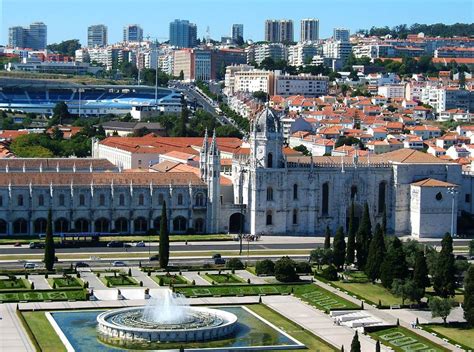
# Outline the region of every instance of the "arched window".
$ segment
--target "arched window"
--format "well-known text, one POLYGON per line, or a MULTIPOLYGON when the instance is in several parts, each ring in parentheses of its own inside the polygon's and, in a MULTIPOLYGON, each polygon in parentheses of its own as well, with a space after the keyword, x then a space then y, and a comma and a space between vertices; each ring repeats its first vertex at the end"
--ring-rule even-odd
POLYGON ((56 233, 63 233, 68 232, 69 228, 69 223, 67 219, 63 218, 58 218, 54 223, 54 228, 56 233))
POLYGON ((44 197, 43 195, 39 195, 38 198, 38 206, 44 206, 44 197))
POLYGON ((13 234, 26 234, 28 231, 28 224, 26 220, 22 218, 18 219, 16 219, 13 223, 13 234))
POLYGON ((34 233, 37 234, 42 234, 46 233, 47 220, 44 218, 39 218, 35 220, 33 226, 34 224, 34 233))
POLYGON ((24 204, 24 202, 23 195, 18 195, 17 200, 17 205, 19 206, 23 206, 24 204))
POLYGON ((158 203, 159 205, 163 205, 164 200, 164 196, 161 192, 158 196, 158 203))
POLYGON ((82 218, 75 220, 75 229, 76 231, 81 233, 85 233, 89 232, 89 221, 86 219, 82 218))
POLYGON ((3 196, 0 196, 0 206, 3 206, 3 196))
POLYGON ((198 193, 195 198, 195 205, 198 206, 204 206, 204 197, 202 193, 198 193))
POLYGON ((273 189, 270 187, 268 187, 267 190, 267 201, 273 201, 273 189))
POLYGON ((269 211, 267 211, 266 216, 266 225, 272 225, 272 213, 269 209, 269 211))
POLYGON ((177 201, 178 205, 183 205, 183 196, 180 192, 177 197, 177 201))
POLYGON ((94 224, 94 231, 100 233, 105 233, 109 232, 109 220, 108 220, 105 218, 100 218, 96 220, 94 224))
POLYGON ((127 233, 128 231, 128 221, 126 218, 122 217, 120 218, 118 218, 115 222, 115 231, 121 233, 127 233))
POLYGON ((7 222, 5 220, 1 219, 0 220, 0 234, 6 234, 7 232, 7 222))
POLYGON ((99 199, 99 205, 101 206, 105 206, 105 196, 104 194, 100 194, 99 199))
POLYGON ((173 231, 176 232, 185 232, 187 229, 187 222, 185 218, 181 216, 177 216, 179 217, 174 218, 173 223, 173 231))
POLYGON ((299 185, 295 184, 293 186, 293 199, 296 200, 298 199, 298 186, 299 185))
POLYGON ((351 200, 355 200, 358 192, 357 186, 353 185, 352 187, 351 185, 351 200))
POLYGON ((79 197, 79 204, 80 206, 84 206, 85 204, 85 197, 82 193, 79 197))
POLYGON ((119 197, 119 206, 124 206, 125 204, 125 198, 124 194, 120 194, 119 197))
POLYGON ((148 230, 148 226, 147 221, 144 217, 139 217, 134 220, 134 229, 135 233, 143 233, 147 231, 148 230))
POLYGON ((143 206, 144 204, 144 196, 143 194, 139 194, 138 203, 138 205, 143 206))
POLYGON ((387 182, 383 181, 379 183, 378 198, 378 211, 379 213, 383 213, 386 203, 386 183, 387 182))
POLYGON ((329 207, 329 185, 327 182, 323 184, 322 189, 322 214, 324 215, 328 215, 329 207))
POLYGON ((59 197, 59 204, 60 206, 64 206, 65 204, 65 198, 64 194, 60 194, 59 197))
POLYGON ((204 231, 204 220, 201 218, 199 218, 195 220, 194 224, 194 228, 197 234, 198 233, 203 233, 204 231))
POLYGON ((293 210, 292 222, 294 225, 298 224, 298 210, 296 209, 293 210))
POLYGON ((272 153, 268 153, 267 158, 267 166, 268 168, 272 168, 273 166, 273 157, 272 153))

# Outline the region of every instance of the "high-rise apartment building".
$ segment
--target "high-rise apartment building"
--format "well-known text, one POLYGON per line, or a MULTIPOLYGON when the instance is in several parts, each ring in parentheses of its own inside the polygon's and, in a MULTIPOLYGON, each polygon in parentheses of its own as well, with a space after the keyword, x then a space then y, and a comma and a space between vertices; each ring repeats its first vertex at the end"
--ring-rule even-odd
POLYGON ((319 40, 319 20, 317 19, 302 19, 301 22, 301 27, 300 42, 315 41, 319 40))
POLYGON ((100 24, 98 25, 92 25, 88 27, 87 37, 88 39, 88 47, 97 47, 95 46, 101 47, 106 46, 108 42, 108 31, 107 26, 100 24))
POLYGON ((244 28, 243 24, 233 24, 232 27, 231 36, 233 41, 236 42, 242 40, 243 40, 244 36, 243 34, 244 28), (240 38, 242 39, 239 39, 240 38))
POLYGON ((125 26, 123 30, 123 41, 126 42, 139 42, 143 41, 143 29, 137 24, 131 24, 126 26, 125 26))
POLYGON ((350 33, 349 29, 343 28, 334 28, 333 33, 333 38, 335 41, 348 42, 350 41, 350 33))
POLYGON ((187 20, 182 20, 176 19, 170 23, 169 30, 170 45, 180 48, 191 48, 196 45, 197 37, 197 28, 196 24, 191 23, 187 20))
POLYGON ((40 22, 34 22, 28 27, 23 27, 17 26, 9 28, 9 46, 13 47, 26 48, 30 48, 36 50, 41 50, 46 48, 47 44, 47 27, 44 23, 40 22))
POLYGON ((265 20, 265 41, 274 43, 289 42, 294 42, 293 20, 265 20))

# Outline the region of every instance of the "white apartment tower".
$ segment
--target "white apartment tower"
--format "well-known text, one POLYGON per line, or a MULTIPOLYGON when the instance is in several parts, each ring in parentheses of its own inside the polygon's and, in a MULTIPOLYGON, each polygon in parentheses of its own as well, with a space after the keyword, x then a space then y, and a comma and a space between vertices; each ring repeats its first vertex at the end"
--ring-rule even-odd
POLYGON ((102 47, 107 46, 108 40, 108 31, 107 26, 103 25, 104 24, 100 24, 98 25, 92 25, 88 27, 87 37, 88 39, 88 47, 102 47))
POLYGON ((319 20, 317 19, 302 19, 301 22, 301 27, 300 42, 315 41, 319 40, 319 20))

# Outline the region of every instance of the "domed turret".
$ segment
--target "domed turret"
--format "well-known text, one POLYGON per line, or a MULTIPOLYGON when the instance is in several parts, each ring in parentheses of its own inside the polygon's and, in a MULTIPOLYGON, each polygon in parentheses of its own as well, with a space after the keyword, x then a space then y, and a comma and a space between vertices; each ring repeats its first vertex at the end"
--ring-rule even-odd
POLYGON ((280 126, 280 122, 278 117, 274 111, 268 107, 267 107, 257 115, 254 121, 254 132, 259 133, 276 133, 274 132, 280 133, 281 128, 280 126))

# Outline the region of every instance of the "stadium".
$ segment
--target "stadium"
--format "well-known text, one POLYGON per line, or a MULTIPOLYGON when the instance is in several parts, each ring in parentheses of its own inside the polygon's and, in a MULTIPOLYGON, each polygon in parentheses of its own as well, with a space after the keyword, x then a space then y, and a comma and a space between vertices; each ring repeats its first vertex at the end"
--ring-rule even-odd
POLYGON ((67 104, 69 112, 74 115, 87 116, 97 116, 109 114, 121 115, 131 112, 134 117, 139 119, 141 115, 147 112, 176 113, 181 112, 181 94, 173 90, 164 88, 158 88, 155 96, 155 87, 126 85, 86 85, 74 83, 42 80, 0 78, 0 109, 51 115, 56 104, 63 101, 67 104))

